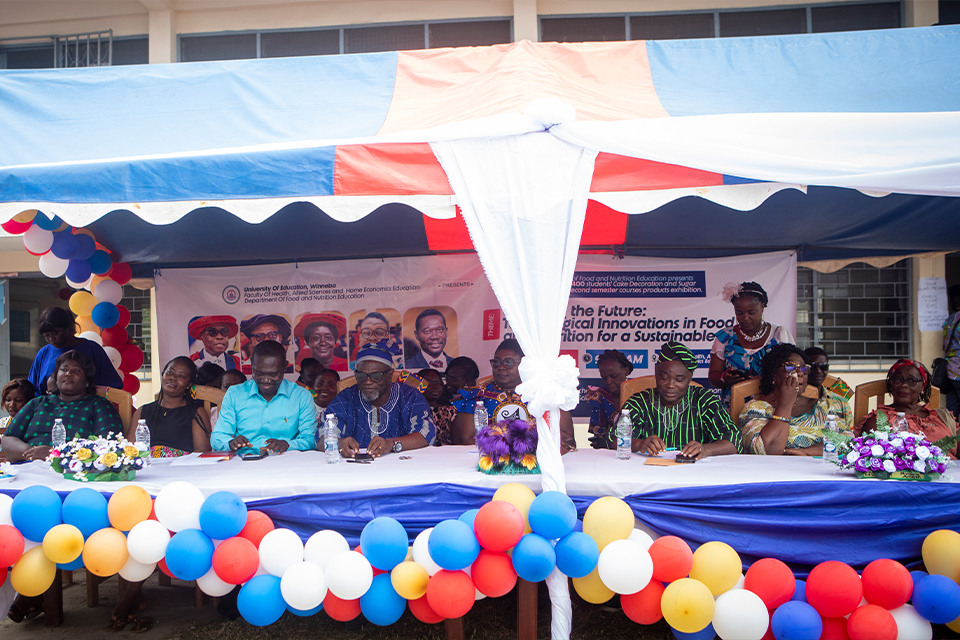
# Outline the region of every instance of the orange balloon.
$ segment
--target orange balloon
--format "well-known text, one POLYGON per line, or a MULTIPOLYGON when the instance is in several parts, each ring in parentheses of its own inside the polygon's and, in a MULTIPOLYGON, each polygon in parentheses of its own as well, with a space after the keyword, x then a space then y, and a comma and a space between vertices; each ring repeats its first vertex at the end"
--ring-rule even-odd
POLYGON ((134 485, 125 485, 115 492, 108 502, 108 518, 113 527, 121 531, 129 531, 140 522, 149 519, 152 507, 152 500, 149 494, 141 487, 134 485))
POLYGON ((113 528, 106 528, 94 532, 86 541, 82 555, 85 567, 92 573, 100 577, 109 577, 119 572, 128 561, 128 553, 126 543, 126 538, 122 532, 113 528))
POLYGON ((84 228, 75 227, 73 230, 73 235, 86 235, 90 237, 96 241, 96 238, 92 231, 84 228))
POLYGON ((30 210, 25 210, 15 215, 12 219, 17 222, 23 223, 32 222, 36 216, 39 210, 32 209, 30 210))
POLYGON ((48 559, 44 553, 42 545, 28 550, 14 565, 10 573, 11 584, 16 591, 25 597, 33 597, 41 595, 52 585, 56 575, 56 564, 48 559))
POLYGON ((101 330, 93 321, 90 316, 77 316, 76 321, 79 328, 78 333, 83 333, 89 331, 93 331, 99 334, 101 330))

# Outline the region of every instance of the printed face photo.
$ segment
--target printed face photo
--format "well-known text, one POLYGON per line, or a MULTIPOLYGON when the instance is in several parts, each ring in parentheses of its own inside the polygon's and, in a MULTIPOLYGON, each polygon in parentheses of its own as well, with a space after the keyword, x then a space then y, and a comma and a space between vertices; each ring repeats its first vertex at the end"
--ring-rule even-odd
POLYGON ((305 312, 296 318, 294 332, 297 347, 296 360, 298 371, 301 362, 307 358, 316 359, 326 370, 347 371, 346 328, 346 320, 340 311, 305 312))
POLYGON ((413 371, 425 368, 431 368, 443 372, 451 359, 460 355, 458 344, 456 311, 450 306, 442 306, 414 307, 405 311, 403 320, 406 330, 403 341, 406 368, 413 371))

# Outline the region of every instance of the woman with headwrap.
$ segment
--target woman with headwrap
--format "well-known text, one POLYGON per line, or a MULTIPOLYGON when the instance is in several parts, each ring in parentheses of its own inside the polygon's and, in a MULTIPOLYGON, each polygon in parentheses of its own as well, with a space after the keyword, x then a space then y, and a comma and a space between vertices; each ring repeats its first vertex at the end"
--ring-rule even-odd
MULTIPOLYGON (((632 451, 655 455, 672 448, 679 449, 682 455, 698 459, 709 456, 735 454, 741 451, 740 434, 712 390, 689 385, 698 366, 696 357, 689 348, 678 342, 668 342, 661 346, 658 360, 655 366, 656 386, 633 395, 624 403, 624 410, 629 411, 633 426, 632 451)), ((610 448, 615 447, 615 430, 611 430, 610 448)))
POLYGON ((596 449, 607 448, 608 432, 615 428, 615 423, 621 407, 620 387, 634 369, 633 365, 624 354, 617 350, 605 350, 597 359, 597 365, 604 388, 589 386, 581 392, 581 400, 589 405, 591 412, 588 430, 591 435, 589 439, 592 447, 596 449))

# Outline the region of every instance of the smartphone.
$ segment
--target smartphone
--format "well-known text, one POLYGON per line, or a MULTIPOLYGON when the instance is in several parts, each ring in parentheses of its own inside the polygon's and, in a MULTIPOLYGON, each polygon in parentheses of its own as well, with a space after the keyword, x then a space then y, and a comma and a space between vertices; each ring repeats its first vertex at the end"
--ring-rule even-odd
POLYGON ((367 453, 362 453, 358 452, 354 455, 354 459, 358 461, 368 461, 373 462, 374 458, 371 454, 367 453))
POLYGON ((697 461, 696 457, 688 457, 681 454, 678 454, 675 459, 677 463, 694 463, 697 461))
POLYGON ((349 463, 366 464, 370 464, 372 463, 372 459, 360 459, 348 458, 345 460, 349 463))
POLYGON ((246 461, 253 460, 258 460, 262 459, 268 455, 266 451, 261 450, 259 451, 251 451, 246 453, 242 453, 240 456, 241 459, 246 461))

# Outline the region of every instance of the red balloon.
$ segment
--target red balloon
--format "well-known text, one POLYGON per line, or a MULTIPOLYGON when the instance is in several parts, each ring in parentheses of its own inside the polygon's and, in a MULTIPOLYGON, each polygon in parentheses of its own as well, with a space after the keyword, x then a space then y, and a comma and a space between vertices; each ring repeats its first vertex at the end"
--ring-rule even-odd
POLYGON ((847 630, 847 618, 822 618, 823 626, 822 634, 819 640, 850 640, 847 630))
POLYGON ((254 510, 248 510, 246 524, 238 535, 240 537, 245 538, 250 541, 258 548, 260 543, 264 536, 275 528, 274 524, 270 518, 262 512, 254 510))
POLYGON ((32 251, 25 246, 24 245, 24 250, 31 255, 36 256, 41 256, 49 252, 49 249, 46 251, 40 253, 32 251))
POLYGON ((213 553, 212 566, 216 574, 225 582, 236 585, 241 584, 251 579, 256 573, 259 567, 259 556, 257 547, 248 539, 240 537, 235 537, 223 541, 213 553))
POLYGON ((431 607, 437 614, 446 618, 459 618, 468 613, 472 607, 475 600, 475 588, 470 576, 463 571, 457 571, 441 570, 431 577, 428 583, 426 596, 431 607))
POLYGON ((850 640, 897 640, 898 634, 898 627, 895 620, 889 611, 877 605, 868 604, 856 609, 847 620, 847 630, 850 640))
POLYGON ((119 328, 123 328, 127 327, 131 319, 130 311, 126 307, 121 304, 116 305, 119 313, 119 317, 118 321, 113 327, 119 328))
POLYGON ((155 499, 156 498, 152 499, 152 503, 150 516, 148 518, 149 520, 153 520, 158 521, 158 519, 155 513, 155 499))
POLYGON ((360 615, 361 611, 360 599, 350 600, 344 600, 337 597, 332 592, 328 590, 323 602, 324 610, 332 619, 342 622, 347 622, 356 618, 360 615))
POLYGON ((5 566, 4 568, 0 569, 0 587, 1 585, 2 587, 5 582, 7 576, 8 570, 5 566))
MULTIPOLYGON (((767 630, 761 640, 777 640, 773 633, 772 626, 772 619, 773 611, 768 609, 768 625, 767 630)), ((823 640, 822 638, 819 640, 823 640)))
POLYGON ((63 300, 67 302, 74 292, 72 289, 64 287, 66 288, 61 288, 58 292, 58 297, 63 300))
POLYGON ((134 396, 140 389, 140 380, 134 375, 130 373, 125 373, 123 376, 123 390, 134 396))
POLYGON ((661 600, 665 589, 662 583, 656 580, 651 580, 647 586, 637 593, 626 595, 621 595, 620 601, 625 614, 633 621, 639 624, 649 625, 654 624, 662 618, 661 600))
POLYGON ((129 342, 129 337, 125 328, 115 326, 107 329, 103 329, 101 333, 101 337, 104 347, 110 346, 119 349, 124 346, 129 342))
POLYGON ((513 589, 517 581, 517 575, 510 557, 505 553, 482 549, 479 554, 471 569, 471 576, 475 586, 480 592, 489 597, 499 597, 507 594, 513 589))
POLYGON ((126 263, 120 262, 114 264, 107 276, 121 285, 126 285, 132 279, 132 268, 126 263))
POLYGON ((772 610, 787 602, 793 595, 796 588, 796 579, 787 565, 780 560, 767 558, 756 561, 745 574, 744 588, 757 594, 767 607, 772 610))
POLYGON ((411 612, 418 620, 427 624, 437 624, 445 619, 435 612, 430 606, 426 594, 418 599, 407 602, 411 612))
POLYGON ((913 580, 908 570, 900 563, 890 559, 878 559, 867 565, 862 574, 863 596, 868 603, 878 605, 888 610, 896 609, 906 604, 912 594, 913 586, 913 580))
POLYGON ((483 548, 495 552, 504 552, 516 545, 522 537, 524 529, 524 519, 519 510, 511 503, 501 500, 496 500, 484 504, 477 513, 474 522, 474 531, 478 541, 483 548))
POLYGON ((816 566, 810 573, 806 583, 806 595, 808 603, 812 606, 824 617, 839 618, 851 613, 860 604, 863 594, 863 586, 860 578, 856 571, 846 564, 838 561, 826 561, 816 566))
POLYGON ((12 235, 17 235, 25 233, 33 224, 33 220, 26 222, 22 222, 12 219, 0 224, 0 228, 12 235))
POLYGON ((25 545, 24 538, 18 529, 10 525, 0 525, 0 568, 5 569, 15 564, 23 554, 25 545))
POLYGON ((663 536, 654 541, 648 550, 653 562, 653 580, 668 583, 686 577, 689 573, 693 564, 693 555, 688 543, 675 536, 663 536))
POLYGON ((139 370, 143 366, 144 360, 144 354, 141 348, 134 344, 128 344, 118 349, 121 355, 121 362, 119 368, 121 371, 129 373, 139 370))
POLYGON ((158 563, 158 568, 166 575, 171 578, 175 577, 168 568, 164 557, 158 563))

